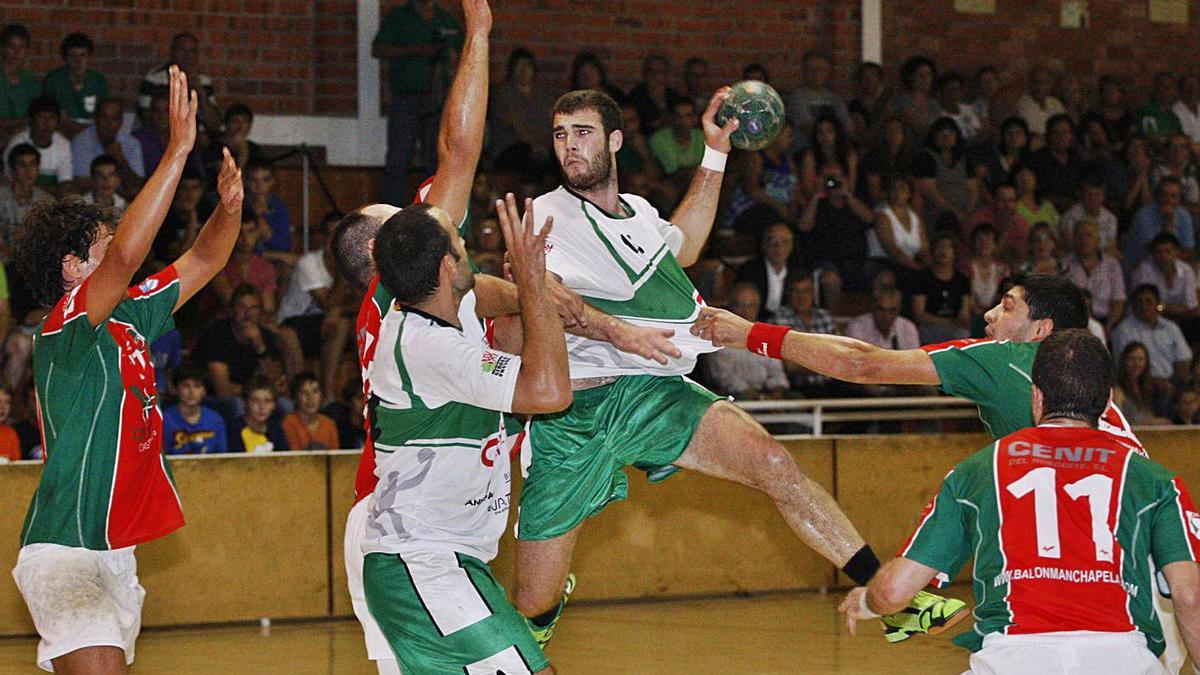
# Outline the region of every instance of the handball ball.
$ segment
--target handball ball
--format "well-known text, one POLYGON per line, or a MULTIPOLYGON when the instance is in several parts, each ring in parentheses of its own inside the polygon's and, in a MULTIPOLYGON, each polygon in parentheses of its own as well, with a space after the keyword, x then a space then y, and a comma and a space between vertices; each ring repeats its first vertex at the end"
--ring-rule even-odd
POLYGON ((716 122, 723 126, 730 117, 738 117, 739 125, 730 138, 733 146, 743 150, 755 151, 764 148, 775 138, 782 128, 785 117, 784 103, 778 93, 770 86, 760 81, 746 80, 732 86, 729 96, 720 107, 716 116, 716 122))

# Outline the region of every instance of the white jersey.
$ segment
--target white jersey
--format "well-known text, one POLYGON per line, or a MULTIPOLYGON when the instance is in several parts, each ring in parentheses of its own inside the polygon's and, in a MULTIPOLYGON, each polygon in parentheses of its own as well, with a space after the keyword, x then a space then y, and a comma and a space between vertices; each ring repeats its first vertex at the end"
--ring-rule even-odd
POLYGON ((507 521, 511 478, 507 436, 503 412, 510 412, 521 361, 520 357, 488 348, 479 320, 472 317, 474 294, 467 308, 460 307, 463 330, 412 308, 392 309, 383 317, 375 360, 370 366, 371 396, 369 404, 378 482, 369 502, 362 552, 454 551, 488 561, 494 558, 507 521))
POLYGON ((572 335, 566 337, 572 379, 636 374, 679 375, 693 371, 698 354, 717 350, 710 342, 692 336, 689 331, 704 302, 674 257, 684 244, 683 232, 662 218, 644 198, 629 194, 619 196, 630 217, 613 217, 563 186, 534 200, 534 211, 539 222, 552 215, 555 224, 546 244, 546 268, 560 277, 565 285, 580 294, 586 301, 602 311, 636 325, 675 330, 672 341, 683 355, 664 364, 621 351, 608 343, 572 335))

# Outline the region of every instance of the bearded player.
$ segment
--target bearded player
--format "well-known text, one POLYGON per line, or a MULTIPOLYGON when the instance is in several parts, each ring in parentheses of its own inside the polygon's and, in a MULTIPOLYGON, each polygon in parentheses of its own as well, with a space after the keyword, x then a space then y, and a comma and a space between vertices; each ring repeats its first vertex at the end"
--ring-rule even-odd
MULTIPOLYGON (((533 459, 522 493, 518 534, 516 603, 542 642, 549 639, 564 605, 571 559, 585 520, 628 494, 624 466, 634 465, 656 483, 681 468, 754 487, 770 497, 796 536, 854 579, 870 580, 879 567, 878 559, 827 492, 799 470, 789 452, 744 411, 683 377, 694 368, 697 355, 715 348, 687 333, 704 305, 682 268, 695 262, 711 230, 735 118, 723 128, 715 123, 715 112, 729 94, 727 87, 713 95, 702 119, 706 144, 705 158, 670 223, 662 219, 644 198, 618 192, 614 157, 623 144, 620 110, 609 96, 592 90, 570 92, 556 101, 551 133, 565 185, 533 202, 538 217, 553 217, 556 226, 547 241, 546 269, 596 308, 639 326, 668 331, 679 354, 663 363, 620 352, 611 345, 585 337, 567 337, 575 404, 564 413, 536 417, 529 430, 533 459)), ((964 616, 965 604, 926 594, 914 602, 915 611, 935 633, 964 616)))
POLYGON ((1156 658, 1165 648, 1152 602, 1150 558, 1175 590, 1177 615, 1189 652, 1200 655, 1200 516, 1179 477, 1129 448, 1122 440, 1097 428, 1111 397, 1111 358, 1101 341, 1083 329, 1055 331, 1041 346, 1032 365, 1031 415, 1036 425, 1005 436, 959 464, 947 475, 905 548, 864 588, 853 589, 841 606, 854 633, 855 622, 903 607, 909 596, 938 576, 954 576, 967 559, 974 558, 976 628, 956 637, 955 642, 972 650, 969 673, 1000 675, 1034 673, 1161 674, 1166 672, 1156 658))
POLYGON ((173 65, 169 71, 169 140, 163 160, 117 224, 110 213, 76 199, 36 204, 19 231, 14 258, 39 301, 52 308, 35 334, 33 358, 39 423, 46 463, 22 530, 20 554, 13 574, 40 636, 37 660, 42 669, 65 673, 124 673, 133 661, 144 591, 136 575, 135 546, 170 533, 183 525, 182 509, 162 452, 162 421, 148 345, 173 326, 172 314, 225 266, 240 229, 243 192, 240 172, 226 150, 217 184, 222 200, 190 249, 173 264, 130 289, 129 282, 145 258, 167 211, 195 138, 197 100, 181 71, 173 65))

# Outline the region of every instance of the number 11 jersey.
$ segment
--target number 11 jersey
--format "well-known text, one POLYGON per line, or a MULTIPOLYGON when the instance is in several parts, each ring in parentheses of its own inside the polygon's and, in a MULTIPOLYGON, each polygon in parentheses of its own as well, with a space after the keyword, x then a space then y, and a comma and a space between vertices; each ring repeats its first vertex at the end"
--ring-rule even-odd
POLYGON ((1119 632, 1141 631, 1156 656, 1164 650, 1161 628, 1152 606, 1151 572, 1147 560, 1152 559, 1158 568, 1177 561, 1196 561, 1200 555, 1200 518, 1181 480, 1164 467, 1132 451, 1110 435, 1092 428, 1044 426, 1025 429, 1004 437, 962 462, 947 476, 900 555, 952 576, 974 555, 975 630, 956 637, 955 642, 978 651, 986 634, 1040 634, 1070 631, 1119 632))

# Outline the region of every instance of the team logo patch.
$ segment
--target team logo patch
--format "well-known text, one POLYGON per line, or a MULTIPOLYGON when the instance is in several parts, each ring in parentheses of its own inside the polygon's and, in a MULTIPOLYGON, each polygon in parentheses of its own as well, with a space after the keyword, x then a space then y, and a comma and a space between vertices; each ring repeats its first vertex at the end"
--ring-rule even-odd
POLYGON ((149 277, 142 282, 137 288, 143 293, 150 293, 159 287, 159 280, 153 277, 149 277))
POLYGON ((490 351, 485 351, 482 356, 481 363, 481 368, 483 372, 499 377, 503 376, 512 358, 511 356, 500 354, 490 351))
POLYGON ((1186 517, 1189 529, 1193 537, 1200 539, 1200 514, 1193 511, 1186 511, 1186 517))

